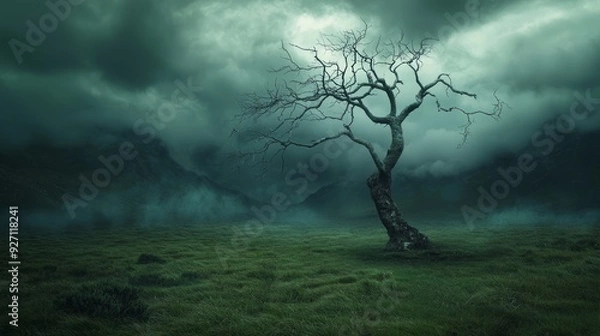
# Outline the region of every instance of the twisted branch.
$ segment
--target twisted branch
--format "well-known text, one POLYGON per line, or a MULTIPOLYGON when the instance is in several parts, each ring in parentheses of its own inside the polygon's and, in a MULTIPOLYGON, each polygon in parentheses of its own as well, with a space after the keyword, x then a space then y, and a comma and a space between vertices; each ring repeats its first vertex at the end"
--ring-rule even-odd
POLYGON ((505 104, 493 93, 496 100, 492 111, 468 111, 456 106, 444 107, 431 89, 440 86, 444 87, 447 95, 451 93, 476 99, 475 94, 455 88, 449 74, 443 73, 430 83, 424 84, 420 74, 423 64, 423 58, 431 52, 430 39, 424 39, 417 44, 405 42, 403 33, 397 41, 367 40, 368 26, 365 22, 362 29, 342 32, 338 35, 323 35, 314 47, 307 48, 293 44, 286 45, 282 42, 284 66, 270 70, 280 77, 271 88, 267 88, 265 94, 259 95, 254 93, 246 95, 241 102, 241 113, 236 117, 242 122, 254 121, 254 126, 245 125, 245 130, 232 132, 240 142, 260 145, 245 151, 240 149, 238 157, 251 157, 255 163, 267 163, 280 154, 283 168, 285 151, 290 147, 312 148, 332 140, 345 137, 367 149, 378 170, 387 173, 394 167, 404 148, 401 124, 413 112, 421 106, 426 97, 434 99, 439 112, 458 111, 466 116, 467 122, 463 127, 463 145, 466 140, 475 114, 482 114, 498 119, 505 104), (392 143, 384 159, 380 158, 371 143, 356 136, 351 129, 357 113, 361 113, 374 123, 383 125, 391 130, 392 143), (325 120, 339 125, 340 131, 332 135, 306 141, 299 140, 296 136, 300 127, 309 127, 311 122, 321 123, 325 120), (404 83, 401 74, 402 69, 410 69, 419 90, 415 96, 415 101, 402 109, 399 114, 396 99, 404 83), (366 104, 365 99, 382 93, 389 104, 385 114, 374 113, 366 104), (295 53, 311 55, 312 62, 305 64, 296 59, 295 53))

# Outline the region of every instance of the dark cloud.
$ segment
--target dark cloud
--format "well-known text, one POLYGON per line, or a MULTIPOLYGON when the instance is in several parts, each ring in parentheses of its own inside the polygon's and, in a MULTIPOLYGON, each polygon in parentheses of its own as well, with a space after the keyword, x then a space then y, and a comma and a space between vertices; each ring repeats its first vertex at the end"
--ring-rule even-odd
POLYGON ((180 28, 172 13, 173 8, 161 1, 148 1, 138 0, 132 1, 120 2, 114 10, 115 14, 111 19, 104 23, 106 30, 97 42, 93 56, 99 70, 105 75, 107 80, 123 85, 130 89, 143 89, 162 81, 180 77, 182 75, 177 73, 177 55, 184 47, 180 38, 180 28))
POLYGON ((459 0, 443 1, 434 0, 416 1, 407 0, 391 2, 382 0, 378 1, 364 1, 350 0, 349 2, 358 14, 364 16, 365 18, 372 17, 382 20, 385 26, 396 29, 401 29, 416 38, 424 35, 428 33, 435 37, 440 28, 447 24, 447 16, 456 17, 458 13, 466 13, 469 21, 479 19, 481 8, 481 1, 463 1, 459 0))

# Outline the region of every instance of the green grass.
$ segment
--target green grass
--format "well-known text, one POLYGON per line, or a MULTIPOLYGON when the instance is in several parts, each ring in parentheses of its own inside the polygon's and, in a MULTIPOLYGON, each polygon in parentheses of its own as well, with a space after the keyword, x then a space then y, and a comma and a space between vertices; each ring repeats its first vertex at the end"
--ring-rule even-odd
MULTIPOLYGON (((573 228, 527 227, 504 229, 423 227, 436 247, 428 252, 384 253, 385 235, 383 228, 372 222, 370 227, 357 226, 320 228, 269 226, 260 234, 245 235, 242 223, 239 230, 219 226, 148 229, 133 228, 90 232, 46 233, 21 232, 20 328, 0 331, 1 335, 169 335, 468 335, 600 335, 600 228, 573 228), (74 297, 84 297, 84 302, 109 302, 104 310, 82 308, 61 310, 58 304, 74 297), (110 283, 108 293, 123 292, 132 297, 135 314, 145 318, 114 318, 113 314, 127 311, 129 303, 112 297, 103 300, 110 283)), ((8 281, 3 277, 0 286, 7 289, 8 281)), ((8 327, 5 313, 2 329, 8 327)))

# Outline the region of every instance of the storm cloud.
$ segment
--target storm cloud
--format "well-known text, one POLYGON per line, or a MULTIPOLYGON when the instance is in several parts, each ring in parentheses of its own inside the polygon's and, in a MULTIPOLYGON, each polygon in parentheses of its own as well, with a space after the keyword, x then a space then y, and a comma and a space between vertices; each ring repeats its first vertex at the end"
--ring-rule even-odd
MULTIPOLYGON (((239 111, 239 99, 244 93, 263 92, 277 77, 267 70, 283 64, 281 41, 312 47, 321 34, 361 28, 363 19, 371 25, 370 35, 392 38, 403 31, 409 40, 431 37, 439 40, 424 65, 423 76, 430 80, 442 72, 450 72, 456 86, 478 93, 478 101, 461 97, 449 98, 449 102, 473 109, 489 106, 494 90, 510 106, 499 121, 477 117, 466 145, 457 150, 462 138, 460 128, 465 122, 463 115, 438 113, 433 102, 426 103, 404 123, 407 146, 397 168, 397 176, 446 178, 484 167, 501 155, 511 153, 515 156, 547 139, 546 126, 570 122, 574 111, 586 116, 575 120, 567 136, 593 134, 600 129, 599 105, 600 89, 600 30, 596 29, 600 6, 595 0, 557 1, 492 0, 362 1, 225 1, 189 0, 81 1, 51 0, 47 2, 10 0, 2 3, 0 70, 0 151, 15 152, 42 143, 65 148, 85 144, 107 132, 136 131, 142 138, 152 132, 167 145, 171 156, 184 167, 258 199, 268 199, 275 190, 288 188, 284 174, 310 159, 311 151, 290 151, 283 173, 274 165, 260 185, 252 178, 256 172, 247 165, 233 175, 223 159, 239 145, 229 134, 238 125, 232 120, 239 111), (191 99, 174 103, 173 94, 183 86, 195 88, 191 99), (167 122, 161 121, 159 108, 168 104, 175 110, 167 122)), ((338 180, 361 181, 375 168, 363 148, 347 147, 343 155, 329 162, 330 168, 313 183, 306 195, 338 180)), ((388 143, 388 130, 358 120, 355 131, 374 141, 381 152, 388 143)), ((415 93, 408 84, 399 103, 411 103, 415 93)), ((384 100, 373 100, 373 110, 384 114, 387 108, 384 100)), ((325 127, 315 127, 315 137, 322 137, 325 127)), ((536 149, 548 149, 542 143, 536 149)))

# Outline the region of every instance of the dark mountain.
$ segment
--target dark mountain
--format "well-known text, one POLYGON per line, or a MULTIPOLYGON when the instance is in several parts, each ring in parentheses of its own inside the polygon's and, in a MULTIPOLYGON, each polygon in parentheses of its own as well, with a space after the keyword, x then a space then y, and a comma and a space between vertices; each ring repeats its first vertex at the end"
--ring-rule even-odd
POLYGON ((31 220, 40 225, 87 224, 103 225, 108 223, 121 224, 167 224, 171 222, 199 222, 242 219, 249 216, 251 206, 258 203, 241 193, 217 184, 206 176, 201 176, 185 169, 172 159, 164 143, 157 139, 145 144, 130 131, 117 134, 96 135, 84 145, 69 148, 46 145, 31 146, 23 150, 0 154, 0 174, 1 194, 0 205, 20 205, 22 215, 29 214, 31 220), (122 146, 130 150, 125 154, 136 155, 130 161, 121 155, 122 146), (106 161, 113 171, 107 168, 106 161))
MULTIPOLYGON (((217 184, 208 177, 187 170, 172 159, 166 146, 158 138, 147 144, 130 132, 94 134, 85 145, 65 148, 50 144, 31 146, 23 150, 0 153, 0 206, 19 205, 29 225, 146 225, 180 223, 200 223, 246 219, 252 218, 251 206, 263 204, 233 189, 217 184), (138 153, 133 160, 125 160, 119 150, 125 144, 131 146, 131 153, 138 153), (114 172, 110 174, 103 160, 112 162, 114 172), (115 157, 123 162, 122 167, 115 163, 115 157)), ((525 174, 517 185, 511 186, 507 197, 500 199, 494 212, 522 207, 538 209, 539 216, 549 213, 570 213, 580 211, 598 211, 600 207, 600 167, 596 156, 600 153, 600 132, 570 135, 556 145, 553 151, 546 155, 531 145, 518 152, 501 154, 487 166, 455 176, 443 178, 395 176, 393 190, 397 201, 408 220, 439 218, 463 220, 462 207, 468 206, 478 210, 477 203, 481 196, 481 190, 490 193, 494 183, 505 180, 498 170, 516 166, 520 155, 528 153, 534 157, 535 169, 525 174)), ((291 213, 306 210, 326 218, 346 219, 376 219, 377 215, 371 201, 365 181, 341 179, 318 189, 299 204, 295 204, 277 220, 293 219, 291 213)), ((206 167, 205 171, 213 171, 216 167, 206 167)))
MULTIPOLYGON (((396 200, 407 219, 436 219, 464 220, 461 209, 466 205, 478 211, 478 201, 482 196, 482 192, 491 194, 498 203, 494 211, 495 215, 503 210, 524 208, 536 210, 540 217, 551 214, 563 214, 588 211, 600 214, 600 161, 596 160, 600 152, 600 131, 584 134, 573 134, 556 143, 552 152, 544 154, 534 146, 523 147, 519 152, 500 154, 486 166, 454 176, 439 178, 429 176, 420 178, 400 175, 395 176, 392 189, 396 200), (510 184, 499 171, 518 166, 518 158, 524 154, 531 154, 535 168, 530 172, 523 172, 519 183, 510 184), (508 196, 495 198, 491 188, 497 183, 509 185, 508 196)), ((369 191, 364 181, 349 183, 341 181, 323 187, 306 198, 304 205, 326 216, 339 216, 376 218, 377 214, 369 196, 369 191)))

